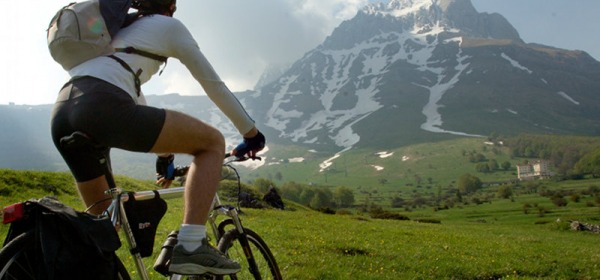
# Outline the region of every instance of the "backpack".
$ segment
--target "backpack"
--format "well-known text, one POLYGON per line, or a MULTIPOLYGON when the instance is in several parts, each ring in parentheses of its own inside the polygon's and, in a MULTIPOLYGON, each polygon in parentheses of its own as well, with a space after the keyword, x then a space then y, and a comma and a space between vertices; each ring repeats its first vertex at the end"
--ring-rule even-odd
POLYGON ((127 16, 133 0, 90 0, 79 2, 74 2, 60 9, 51 20, 47 32, 47 42, 50 53, 54 60, 60 64, 65 70, 69 70, 78 65, 90 59, 100 56, 108 56, 115 60, 134 76, 138 97, 140 92, 139 76, 142 70, 135 71, 121 59, 113 55, 116 52, 134 53, 140 55, 166 63, 167 58, 131 47, 116 49, 110 44, 113 36, 127 23, 129 24, 133 21, 127 16))

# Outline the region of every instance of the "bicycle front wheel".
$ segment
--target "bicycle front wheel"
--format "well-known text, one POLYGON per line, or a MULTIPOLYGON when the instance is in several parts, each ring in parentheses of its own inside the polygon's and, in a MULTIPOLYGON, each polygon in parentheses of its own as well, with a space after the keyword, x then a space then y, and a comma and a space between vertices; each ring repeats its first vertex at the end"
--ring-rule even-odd
MULTIPOLYGON (((0 252, 0 280, 18 279, 19 280, 29 280, 46 279, 47 277, 43 262, 43 255, 40 247, 35 238, 34 231, 32 230, 21 234, 9 242, 0 252)), ((126 269, 120 260, 116 258, 117 272, 117 279, 122 280, 130 280, 130 277, 126 269)))
POLYGON ((258 234, 248 229, 244 228, 245 234, 240 234, 236 229, 232 229, 226 232, 220 240, 218 245, 218 249, 228 255, 229 258, 240 263, 242 270, 238 273, 234 275, 229 275, 230 279, 254 279, 277 280, 281 280, 282 278, 279 268, 273 255, 267 245, 258 234), (251 254, 248 256, 244 253, 251 254))

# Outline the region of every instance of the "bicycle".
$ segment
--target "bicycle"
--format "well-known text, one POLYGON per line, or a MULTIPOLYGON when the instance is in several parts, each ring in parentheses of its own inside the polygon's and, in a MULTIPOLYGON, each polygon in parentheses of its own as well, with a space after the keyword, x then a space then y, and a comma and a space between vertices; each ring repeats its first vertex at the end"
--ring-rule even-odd
MULTIPOLYGON (((223 279, 227 277, 231 279, 270 279, 281 280, 282 276, 272 252, 262 238, 255 232, 243 226, 236 207, 222 204, 217 193, 213 201, 213 205, 207 224, 211 227, 216 247, 230 258, 240 263, 242 270, 235 274, 223 276, 209 275, 173 275, 168 273, 168 267, 172 248, 176 242, 176 231, 170 233, 164 244, 154 266, 155 270, 173 280, 184 279, 223 279), (218 218, 225 215, 223 219, 218 218)), ((138 241, 128 220, 125 204, 131 199, 138 201, 150 200, 158 198, 167 199, 182 197, 185 187, 178 187, 149 191, 129 192, 117 188, 113 179, 109 177, 109 184, 114 185, 107 192, 111 197, 111 204, 105 212, 105 218, 109 218, 113 226, 121 232, 127 244, 133 258, 138 275, 144 280, 150 279, 138 247, 138 241)), ((29 229, 15 237, 5 240, 5 245, 0 252, 0 280, 9 279, 37 279, 33 270, 44 269, 38 264, 41 253, 35 238, 35 229, 29 229)), ((4 223, 11 223, 11 228, 20 226, 24 223, 32 223, 26 219, 35 219, 35 215, 27 215, 29 211, 34 211, 31 201, 27 201, 9 206, 4 209, 3 213, 11 213, 8 218, 4 214, 4 223)), ((236 177, 239 191, 241 185, 239 174, 231 163, 248 159, 235 158, 224 162, 223 166, 233 171, 236 177)), ((118 279, 130 279, 129 275, 121 261, 117 258, 118 279)), ((176 172, 180 177, 187 172, 187 167, 182 167, 176 172)))

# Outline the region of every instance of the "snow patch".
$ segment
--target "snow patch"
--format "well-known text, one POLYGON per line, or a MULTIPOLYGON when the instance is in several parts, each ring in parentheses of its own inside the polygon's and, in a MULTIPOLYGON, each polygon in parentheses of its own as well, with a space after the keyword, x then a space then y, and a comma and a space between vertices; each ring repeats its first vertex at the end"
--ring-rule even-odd
POLYGON ((515 60, 514 60, 504 53, 501 54, 502 58, 503 58, 510 62, 512 66, 521 70, 528 72, 528 74, 532 74, 533 72, 527 68, 521 65, 515 60))
POLYGON ((305 159, 302 157, 297 157, 295 158, 291 158, 287 160, 291 163, 300 163, 304 161, 305 159))
MULTIPOLYGON (((425 63, 422 67, 423 70, 438 74, 438 79, 436 84, 432 86, 420 85, 416 84, 422 87, 428 89, 430 93, 428 102, 421 111, 426 117, 426 122, 421 125, 421 129, 436 133, 447 133, 456 135, 482 137, 480 135, 476 135, 445 130, 441 128, 442 124, 442 117, 438 110, 442 106, 437 103, 442 99, 443 95, 457 83, 461 74, 467 69, 470 64, 465 62, 470 56, 462 56, 462 50, 459 50, 456 57, 458 64, 454 69, 458 71, 448 80, 446 79, 446 75, 443 74, 443 68, 437 68, 427 67, 425 63)), ((461 37, 457 37, 455 38, 446 40, 445 42, 455 41, 459 44, 463 41, 461 37)), ((429 57, 433 55, 430 49, 429 57)))
POLYGON ((568 95, 567 94, 567 93, 560 91, 561 92, 557 92, 557 94, 571 102, 576 105, 580 105, 580 103, 575 100, 568 95))
POLYGON ((391 152, 384 151, 376 153, 380 158, 386 158, 391 156, 395 153, 391 152))
POLYGON ((340 153, 336 153, 334 156, 324 161, 320 164, 319 163, 320 171, 318 172, 323 172, 333 164, 333 160, 334 160, 340 156, 342 154, 340 153))
POLYGON ((384 169, 384 167, 375 165, 371 165, 371 167, 373 167, 376 171, 380 171, 384 169))

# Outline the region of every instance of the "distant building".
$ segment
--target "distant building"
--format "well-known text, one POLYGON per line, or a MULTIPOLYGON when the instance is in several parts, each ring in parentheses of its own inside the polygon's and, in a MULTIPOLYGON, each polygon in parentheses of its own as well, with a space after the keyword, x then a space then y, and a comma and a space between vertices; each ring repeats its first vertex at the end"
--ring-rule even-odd
POLYGON ((527 164, 517 165, 518 179, 522 181, 526 180, 530 180, 548 178, 554 175, 550 170, 550 165, 549 161, 543 160, 538 160, 540 161, 535 161, 527 164))

